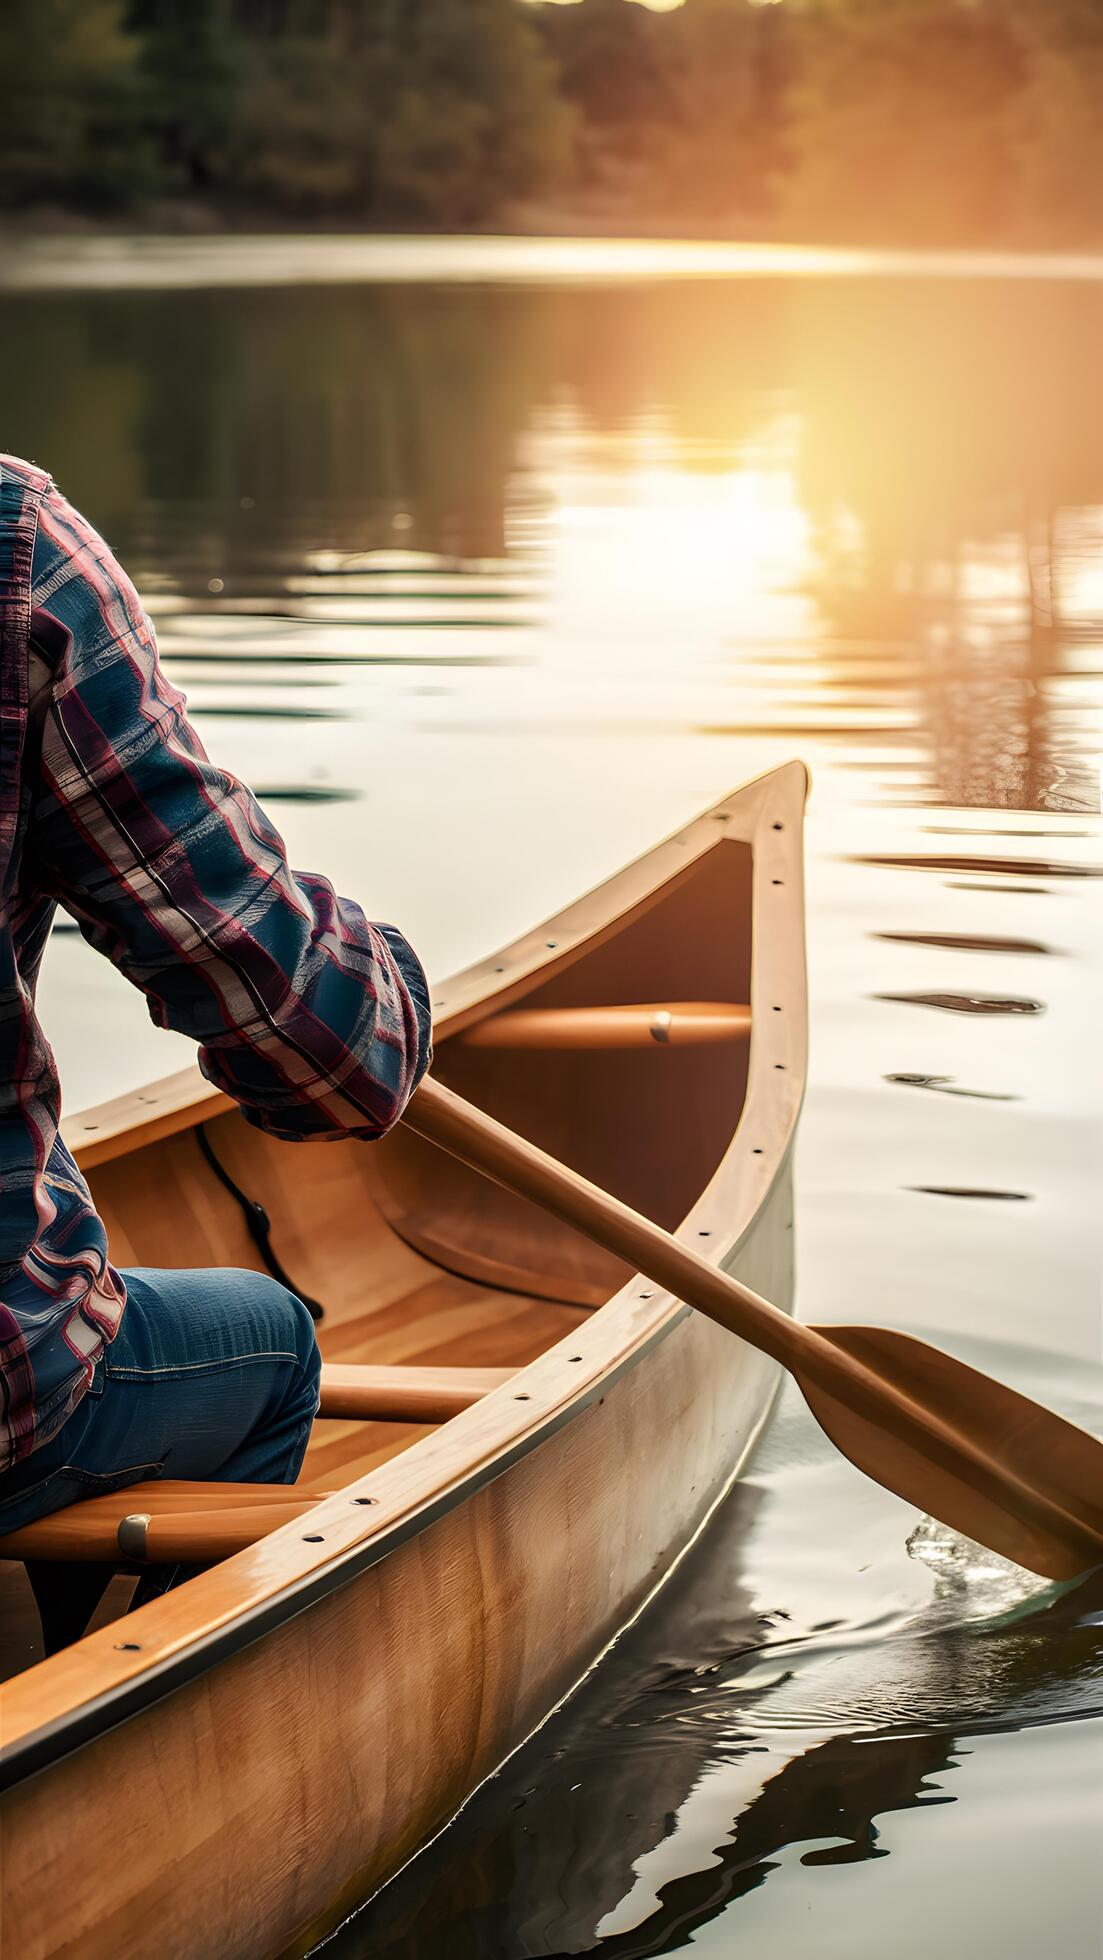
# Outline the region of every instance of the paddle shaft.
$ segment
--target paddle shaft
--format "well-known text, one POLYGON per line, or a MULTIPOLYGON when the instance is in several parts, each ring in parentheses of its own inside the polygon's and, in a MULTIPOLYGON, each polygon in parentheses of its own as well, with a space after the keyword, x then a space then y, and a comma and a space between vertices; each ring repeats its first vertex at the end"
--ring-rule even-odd
POLYGON ((403 1119, 411 1129, 579 1230, 672 1293, 780 1363, 800 1380, 804 1377, 876 1427, 900 1437, 936 1464, 944 1456, 966 1471, 975 1488, 1003 1502, 1012 1493, 1018 1510, 1044 1530, 1066 1530, 1075 1523, 1061 1505, 1022 1479, 925 1404, 913 1400, 816 1330, 797 1322, 650 1221, 432 1079, 425 1078, 408 1106, 403 1119))
POLYGON ((834 1394, 878 1379, 839 1351, 819 1333, 800 1324, 645 1217, 493 1119, 430 1077, 424 1080, 404 1113, 407 1126, 582 1232, 655 1282, 700 1310, 789 1369, 808 1373, 834 1394))

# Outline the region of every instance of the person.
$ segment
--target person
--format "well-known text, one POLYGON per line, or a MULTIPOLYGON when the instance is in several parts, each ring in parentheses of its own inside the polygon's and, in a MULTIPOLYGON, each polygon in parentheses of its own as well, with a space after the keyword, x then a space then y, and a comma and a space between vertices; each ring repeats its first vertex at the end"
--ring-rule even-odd
POLYGON ((35 1011, 35 982, 57 904, 146 997, 153 1021, 196 1039, 202 1072, 264 1132, 298 1142, 379 1138, 396 1122, 431 1058, 431 1014, 425 972, 395 927, 372 923, 322 877, 291 870, 283 841, 246 787, 210 761, 159 661, 152 625, 113 553, 42 469, 0 456, 0 1534, 79 1498, 151 1477, 293 1483, 299 1471, 318 1403, 319 1357, 308 1309, 277 1281, 252 1271, 116 1271, 88 1187, 60 1135, 57 1067, 35 1011))

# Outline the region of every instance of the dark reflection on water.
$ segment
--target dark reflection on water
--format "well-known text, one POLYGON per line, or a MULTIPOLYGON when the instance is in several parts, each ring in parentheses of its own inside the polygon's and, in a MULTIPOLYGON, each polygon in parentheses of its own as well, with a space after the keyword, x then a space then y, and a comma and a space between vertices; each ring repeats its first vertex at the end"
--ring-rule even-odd
POLYGON ((984 1015, 1036 1015, 1045 1011, 1044 1003, 1027 997, 1002 997, 975 993, 969 994, 946 992, 935 993, 910 992, 875 995, 876 999, 931 1007, 951 1012, 984 1015))
POLYGON ((240 704, 202 702, 201 712, 205 718, 247 717, 251 720, 286 720, 294 722, 311 721, 338 721, 352 719, 350 711, 338 708, 320 708, 297 705, 281 706, 267 703, 263 704, 253 702, 240 704))
POLYGON ((918 945, 957 950, 1034 955, 1048 955, 1054 950, 1037 940, 1007 936, 928 932, 882 931, 875 936, 886 942, 918 945))
POLYGON ((322 804, 349 802, 358 800, 364 792, 356 788, 332 786, 293 785, 269 787, 257 782, 254 787, 258 799, 263 803, 289 803, 322 804))
POLYGON ((249 663, 259 666, 280 665, 294 666, 299 671, 306 660, 349 668, 378 666, 397 667, 501 667, 517 664, 507 656, 457 654, 450 648, 424 655, 332 653, 316 648, 282 651, 269 648, 235 647, 214 654, 189 645, 182 655, 189 666, 208 664, 217 665, 249 663))
POLYGON ((1009 1201, 1024 1202, 1029 1201, 1031 1194, 1018 1191, 987 1188, 975 1188, 939 1185, 917 1185, 909 1188, 922 1194, 963 1199, 1009 1201))
MULTIPOLYGON (((1074 863, 1032 858, 968 857, 964 856, 870 856, 859 858, 858 862, 894 869, 949 871, 972 870, 1001 875, 1008 874, 1015 875, 1031 871, 1049 878, 1083 879, 1103 877, 1103 865, 1074 863)), ((970 886, 969 889, 992 889, 986 886, 970 886)), ((1034 887, 1019 887, 1030 891, 1034 887)))
MULTIPOLYGON (((0 303, 0 446, 46 462, 136 571, 173 676, 188 690, 211 747, 253 778, 308 864, 339 860, 348 890, 367 898, 406 825, 418 829, 446 969, 474 956, 467 915, 501 887, 520 894, 511 932, 569 899, 565 870, 586 859, 586 884, 746 776, 799 752, 813 765, 807 856, 813 1062, 797 1157, 798 1308, 808 1320, 877 1319, 977 1341, 967 1357, 1097 1427, 1099 1147, 1100 782, 1103 730, 1103 281, 841 280, 335 287, 6 295, 0 303), (1042 1016, 1021 961, 1052 954, 1042 1016), (1042 1338, 1068 1356, 1052 1363, 1024 1345, 1042 1338)), ((1081 1726, 1100 1711, 1099 1587, 1054 1594, 943 1539, 832 1457, 793 1397, 752 1468, 668 1590, 591 1679, 425 1855, 337 1938, 335 1953, 475 1957, 815 1952, 818 1960, 972 1952, 1098 1960, 1100 1786, 1085 1771, 1081 1726)), ((62 1062, 69 1107, 115 1092, 72 1087, 82 1056, 112 1055, 95 956, 60 922, 62 1062)))
MULTIPOLYGON (((766 1549, 774 1537, 791 1544, 813 1477, 828 1487, 816 1515, 830 1554, 851 1565, 840 1518, 832 1529, 830 1502, 840 1484, 838 1469, 805 1434, 793 1395, 750 1482, 738 1486, 646 1618, 620 1640, 599 1671, 461 1816, 449 1832, 326 1947, 326 1953, 403 1960, 599 1954, 622 1960, 672 1953, 779 1873, 779 1854, 794 1846, 806 1871, 883 1859, 894 1849, 896 1813, 958 1802, 957 1772, 983 1736, 1082 1719, 1103 1711, 1103 1574, 1069 1588, 1046 1587, 928 1524, 916 1530, 909 1550, 928 1580, 909 1608, 885 1612, 883 1599, 824 1623, 762 1606, 783 1567, 766 1549), (680 1832, 695 1843, 691 1867, 675 1855, 680 1832)), ((892 1926, 879 1919, 853 1934, 855 1952, 888 1952, 892 1926)))
POLYGON ((954 1084, 951 1077, 898 1072, 886 1075, 885 1080, 890 1083, 931 1090, 941 1093, 991 1101, 1015 1101, 1017 1097, 1010 1093, 968 1089, 954 1084))
MULTIPOLYGON (((1093 837, 1096 833, 1091 831, 1068 828, 1053 830, 1040 826, 1032 825, 1028 833, 1032 838, 1047 837, 1075 838, 1079 839, 1093 837)), ((976 835, 975 829, 960 825, 926 825, 922 827, 928 834, 949 835, 976 835)), ((985 836, 1022 837, 1026 834, 1022 828, 1014 829, 985 825, 985 836)))
POLYGON ((1006 894, 1014 894, 1026 896, 1047 896, 1047 887, 1006 882, 998 886, 992 884, 968 881, 947 881, 947 889, 989 893, 1001 891, 1006 894))

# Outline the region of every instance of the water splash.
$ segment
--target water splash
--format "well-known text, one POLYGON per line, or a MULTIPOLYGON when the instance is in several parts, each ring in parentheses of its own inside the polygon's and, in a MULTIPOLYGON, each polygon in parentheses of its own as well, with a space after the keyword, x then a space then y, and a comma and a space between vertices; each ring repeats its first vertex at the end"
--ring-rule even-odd
POLYGON ((939 1580, 941 1597, 950 1604, 956 1625, 982 1620, 992 1625, 1028 1607, 1031 1611, 1071 1590, 1077 1581, 1065 1586, 1054 1584, 989 1550, 930 1517, 923 1518, 906 1540, 907 1555, 932 1570, 939 1580))

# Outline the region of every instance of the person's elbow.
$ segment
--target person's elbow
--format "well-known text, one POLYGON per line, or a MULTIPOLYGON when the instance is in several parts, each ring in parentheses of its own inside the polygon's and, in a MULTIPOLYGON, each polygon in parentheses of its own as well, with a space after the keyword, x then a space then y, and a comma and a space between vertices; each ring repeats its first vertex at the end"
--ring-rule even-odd
POLYGON ((369 977, 332 967, 304 999, 291 992, 279 1012, 231 1030, 201 1048, 200 1065, 208 1080, 239 1104, 246 1119, 269 1134, 290 1141, 378 1140, 397 1124, 432 1058, 432 1028, 428 984, 416 955, 394 927, 374 927, 383 943, 369 977))

